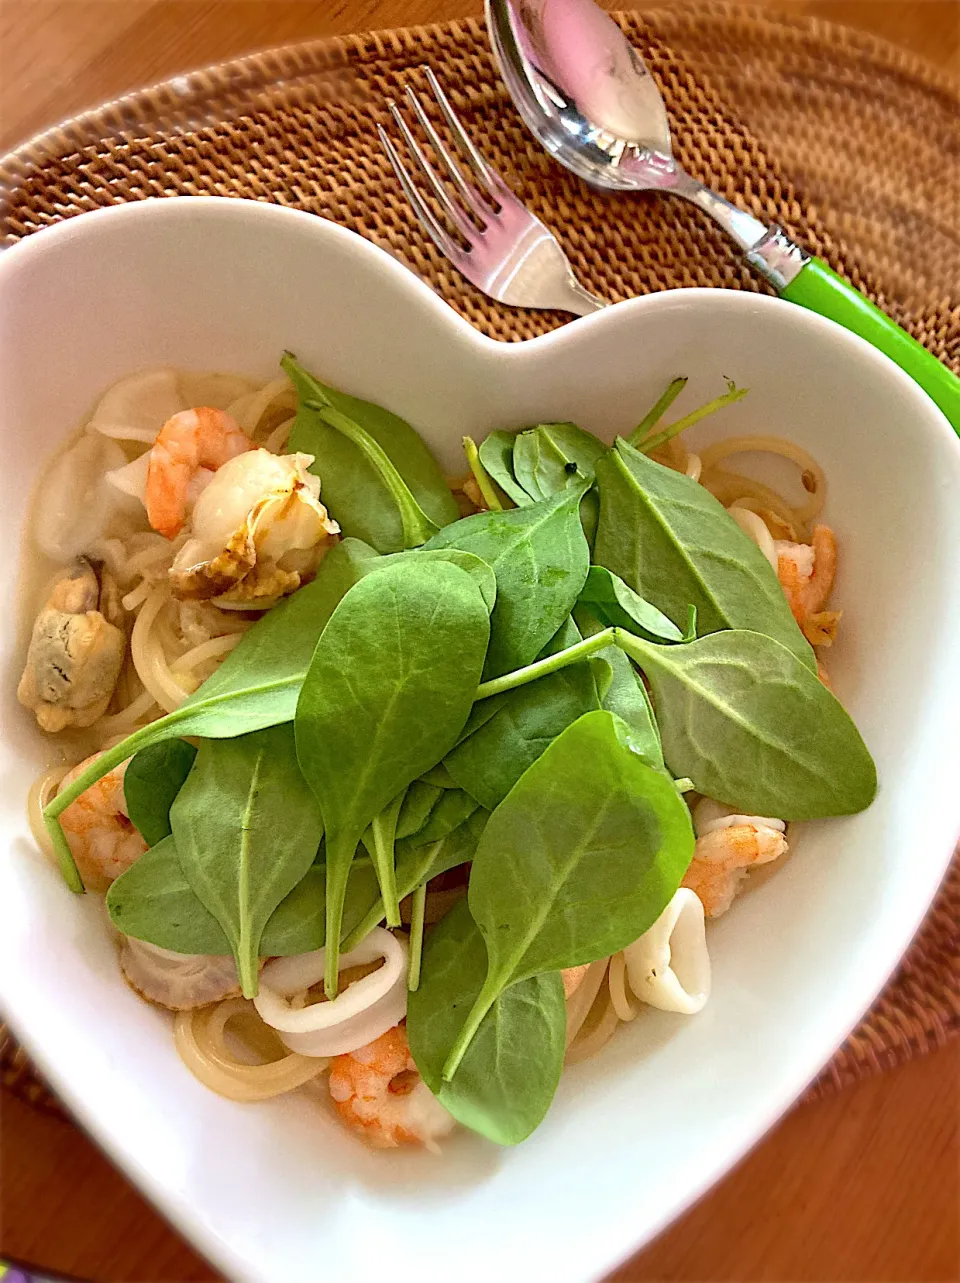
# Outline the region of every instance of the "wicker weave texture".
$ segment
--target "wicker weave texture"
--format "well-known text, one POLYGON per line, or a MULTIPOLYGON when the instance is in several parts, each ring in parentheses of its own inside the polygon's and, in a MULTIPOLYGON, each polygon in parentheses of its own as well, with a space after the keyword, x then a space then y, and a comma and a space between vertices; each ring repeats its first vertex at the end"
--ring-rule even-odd
MULTIPOLYGON (((147 197, 203 194, 261 199, 305 209, 354 229, 405 261, 478 329, 498 340, 519 341, 564 324, 566 315, 505 309, 467 284, 424 237, 408 209, 377 142, 376 123, 388 121, 384 102, 422 79, 421 64, 432 65, 475 141, 526 203, 555 230, 585 285, 612 300, 668 288, 706 286, 764 290, 719 230, 694 207, 662 196, 593 194, 532 143, 499 82, 481 23, 469 21, 376 33, 276 50, 192 74, 117 101, 51 130, 0 162, 0 234, 7 243, 88 209, 147 197)), ((624 29, 653 69, 666 102, 679 160, 692 174, 768 223, 778 223, 856 285, 960 374, 960 97, 948 78, 870 37, 810 20, 777 19, 750 9, 718 5, 620 16, 624 29)), ((810 1090, 820 1095, 940 1045, 960 1030, 960 858, 956 858, 932 912, 885 992, 810 1090)), ((20 1051, 0 1026, 1 1081, 43 1108, 56 1108, 20 1051)))

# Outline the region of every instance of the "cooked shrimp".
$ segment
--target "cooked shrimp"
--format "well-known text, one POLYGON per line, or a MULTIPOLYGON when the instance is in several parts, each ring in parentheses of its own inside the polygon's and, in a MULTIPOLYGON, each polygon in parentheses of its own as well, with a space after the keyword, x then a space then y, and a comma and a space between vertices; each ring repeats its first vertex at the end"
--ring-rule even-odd
MULTIPOLYGON (((85 885, 92 889, 103 889, 140 858, 147 848, 146 843, 129 818, 124 795, 123 782, 126 766, 125 762, 105 775, 65 809, 60 818, 62 828, 85 885)), ((58 791, 62 790, 102 754, 97 753, 80 763, 65 776, 58 791)))
POLYGON ((812 546, 778 539, 774 545, 777 555, 777 574, 794 616, 812 645, 830 645, 834 637, 841 613, 824 610, 834 583, 837 561, 837 544, 832 528, 818 524, 814 529, 812 546))
POLYGON ((303 454, 277 456, 264 449, 252 449, 223 464, 197 501, 191 517, 191 536, 178 552, 170 572, 174 593, 181 598, 221 598, 223 604, 260 604, 296 590, 303 576, 310 574, 340 528, 319 501, 320 479, 308 471, 314 456, 303 454))
POLYGON ((109 573, 81 557, 58 578, 33 627, 26 663, 16 692, 21 703, 34 711, 39 727, 52 734, 69 726, 90 727, 107 709, 121 671, 126 648, 118 590, 109 573))
POLYGON ((332 1061, 329 1077, 330 1096, 338 1113, 347 1124, 359 1132, 374 1148, 394 1148, 402 1143, 421 1144, 436 1151, 436 1141, 452 1131, 454 1121, 421 1079, 410 1053, 405 1028, 398 1024, 369 1044, 350 1053, 338 1056, 332 1061))
POLYGON ((698 805, 695 817, 698 834, 693 858, 681 885, 695 892, 701 901, 707 917, 718 917, 728 910, 750 868, 776 860, 788 850, 783 821, 766 817, 725 814, 728 809, 706 799, 698 805))
POLYGON ((590 964, 584 964, 564 969, 561 972, 565 998, 571 997, 579 987, 589 970, 590 964))
POLYGON ((191 496, 218 468, 231 459, 254 448, 253 443, 224 410, 208 407, 199 407, 179 412, 168 419, 158 434, 150 452, 145 495, 148 518, 152 527, 168 538, 174 538, 184 526, 191 496))

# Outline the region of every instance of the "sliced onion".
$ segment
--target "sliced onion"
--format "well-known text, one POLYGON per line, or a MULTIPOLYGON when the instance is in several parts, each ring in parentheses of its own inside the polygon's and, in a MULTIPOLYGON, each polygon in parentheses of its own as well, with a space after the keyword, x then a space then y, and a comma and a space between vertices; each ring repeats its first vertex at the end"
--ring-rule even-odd
POLYGON ((284 1043, 293 1051, 310 1056, 334 1056, 362 1048, 399 1023, 406 1013, 407 946, 384 928, 375 928, 353 950, 340 955, 340 971, 383 958, 383 967, 351 984, 333 1000, 296 1009, 290 1000, 324 978, 325 949, 270 961, 261 973, 255 1006, 263 1021, 276 1030, 284 1043))
POLYGON ((128 501, 115 490, 104 485, 103 472, 125 464, 125 454, 117 443, 98 436, 82 436, 47 469, 34 506, 33 530, 36 541, 45 555, 57 562, 66 562, 79 555, 104 534, 116 512, 128 501))
POLYGON ((88 425, 88 430, 111 438, 152 444, 159 430, 168 419, 185 408, 186 404, 181 393, 176 370, 165 367, 143 371, 123 378, 109 388, 100 401, 88 425))
POLYGON ((123 493, 138 500, 145 505, 146 499, 146 484, 151 455, 149 450, 132 461, 105 473, 105 480, 123 493))

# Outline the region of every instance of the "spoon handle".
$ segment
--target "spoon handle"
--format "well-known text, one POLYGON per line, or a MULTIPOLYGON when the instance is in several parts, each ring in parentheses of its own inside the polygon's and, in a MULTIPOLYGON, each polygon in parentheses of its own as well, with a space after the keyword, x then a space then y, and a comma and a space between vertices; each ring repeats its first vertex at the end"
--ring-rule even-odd
POLYGON ((854 332, 891 359, 921 386, 943 413, 956 432, 960 435, 960 381, 943 363, 818 258, 811 256, 777 227, 767 228, 679 170, 677 182, 672 190, 707 211, 742 249, 751 236, 754 241, 747 250, 746 259, 776 290, 781 298, 817 313, 854 332), (740 214, 741 223, 736 223, 731 212, 740 214))
POLYGON ((942 411, 953 428, 960 434, 960 380, 930 352, 819 259, 810 259, 781 291, 782 298, 813 311, 851 330, 887 356, 916 381, 942 411))

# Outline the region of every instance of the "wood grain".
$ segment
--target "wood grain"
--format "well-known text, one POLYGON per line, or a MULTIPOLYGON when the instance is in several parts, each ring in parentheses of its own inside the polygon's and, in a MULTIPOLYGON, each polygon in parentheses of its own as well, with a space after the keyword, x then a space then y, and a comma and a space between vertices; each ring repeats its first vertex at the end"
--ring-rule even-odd
MULTIPOLYGON (((826 1100, 796 1108, 727 1179, 658 1240, 612 1276, 611 1283, 670 1280, 680 1283, 956 1283, 960 1278, 960 1052, 956 1045, 826 1100)), ((272 45, 370 28, 444 20, 480 12, 480 0, 218 0, 3 0, 0 4, 0 149, 6 149, 65 116, 170 75, 272 45)), ((0 1254, 101 1283, 193 1283, 218 1277, 163 1222, 78 1130, 3 1094, 0 1098, 0 1254)), ((960 72, 960 6, 953 0, 782 0, 766 6, 841 22, 892 40, 953 72, 960 72)))

